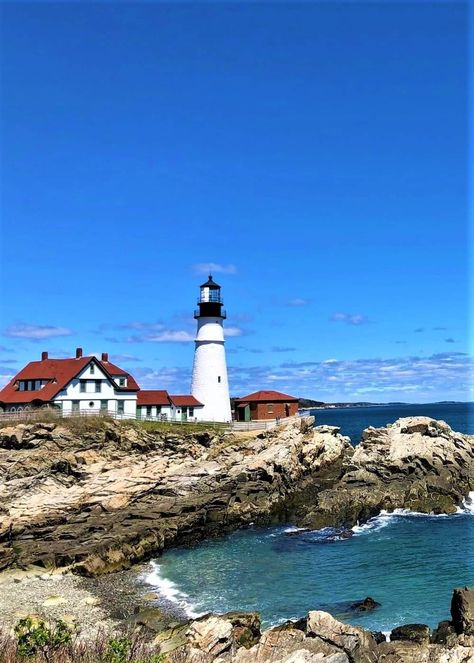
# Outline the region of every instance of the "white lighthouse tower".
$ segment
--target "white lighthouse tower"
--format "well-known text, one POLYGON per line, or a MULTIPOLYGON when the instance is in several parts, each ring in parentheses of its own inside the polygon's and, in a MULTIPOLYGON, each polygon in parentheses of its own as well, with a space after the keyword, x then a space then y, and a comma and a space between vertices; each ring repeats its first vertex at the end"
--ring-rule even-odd
POLYGON ((200 413, 199 418, 206 421, 217 421, 224 422, 231 421, 231 413, 228 382, 224 343, 223 321, 226 317, 226 312, 222 308, 221 287, 213 281, 211 274, 208 281, 200 286, 200 296, 198 300, 198 307, 194 316, 197 321, 197 329, 191 391, 193 396, 204 405, 200 413))

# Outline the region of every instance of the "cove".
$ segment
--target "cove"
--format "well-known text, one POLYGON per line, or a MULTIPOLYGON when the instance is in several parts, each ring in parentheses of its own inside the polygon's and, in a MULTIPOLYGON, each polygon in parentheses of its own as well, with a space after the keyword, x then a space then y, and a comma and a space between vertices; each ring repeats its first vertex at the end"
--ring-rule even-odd
POLYGON ((422 622, 434 628, 441 620, 449 618, 449 606, 453 587, 474 584, 474 521, 471 502, 464 511, 453 515, 429 516, 400 510, 390 514, 384 513, 361 526, 355 526, 352 538, 340 538, 334 530, 300 531, 291 527, 252 527, 193 547, 170 550, 153 563, 153 571, 145 578, 163 597, 176 603, 191 616, 209 612, 224 612, 233 610, 256 611, 261 614, 264 627, 303 616, 310 610, 326 610, 339 619, 373 630, 388 631, 399 624, 422 622), (357 614, 349 610, 347 605, 369 596, 382 605, 371 612, 357 614))

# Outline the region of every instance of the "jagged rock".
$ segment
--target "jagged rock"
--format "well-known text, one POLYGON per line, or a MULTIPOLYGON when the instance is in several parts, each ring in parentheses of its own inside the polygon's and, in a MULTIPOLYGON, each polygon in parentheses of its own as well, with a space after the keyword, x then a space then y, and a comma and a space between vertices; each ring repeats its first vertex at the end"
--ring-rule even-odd
POLYGON ((457 634, 464 634, 468 636, 474 636, 474 587, 457 588, 454 591, 451 604, 451 612, 453 627, 457 634))
POLYGON ((79 432, 67 429, 67 423, 22 425, 3 430, 2 439, 11 447, 11 440, 29 441, 30 448, 0 449, 0 502, 1 506, 0 545, 6 552, 0 559, 0 569, 12 564, 24 565, 33 563, 45 567, 72 565, 77 572, 89 576, 123 569, 174 544, 193 541, 252 522, 269 522, 281 515, 294 494, 302 488, 325 486, 339 478, 344 457, 353 452, 349 441, 334 430, 312 429, 313 418, 305 418, 263 433, 237 437, 205 431, 192 434, 151 432, 126 422, 105 423, 100 427, 79 432))
POLYGON ((299 524, 306 527, 318 528, 331 525, 352 526, 358 521, 364 521, 376 515, 383 509, 390 511, 399 508, 408 508, 419 512, 453 513, 474 485, 474 436, 464 435, 455 432, 444 422, 425 417, 401 418, 386 428, 369 428, 364 431, 361 442, 356 448, 351 458, 345 461, 343 477, 334 485, 319 493, 316 498, 299 520, 299 524))
POLYGON ((391 641, 395 641, 399 640, 412 642, 420 644, 428 644, 430 640, 430 630, 428 626, 423 624, 408 624, 394 628, 391 633, 391 641))
POLYGON ((320 611, 313 611, 308 614, 307 627, 306 632, 309 637, 316 638, 341 650, 347 655, 349 659, 355 663, 372 663, 376 661, 376 656, 375 651, 376 643, 371 633, 357 627, 339 622, 328 613, 320 611))

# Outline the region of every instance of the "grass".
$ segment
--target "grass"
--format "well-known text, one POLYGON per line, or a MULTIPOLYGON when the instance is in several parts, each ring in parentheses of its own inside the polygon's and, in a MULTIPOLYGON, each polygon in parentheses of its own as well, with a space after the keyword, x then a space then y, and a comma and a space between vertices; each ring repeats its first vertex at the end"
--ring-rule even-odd
POLYGON ((49 646, 44 644, 48 640, 38 638, 39 646, 29 651, 22 647, 20 639, 15 637, 12 633, 0 630, 0 663, 166 663, 166 657, 160 654, 158 649, 140 632, 135 632, 118 637, 111 638, 109 633, 100 632, 93 638, 89 640, 80 639, 77 635, 72 635, 71 640, 57 646, 49 646))
POLYGON ((21 424, 39 424, 54 423, 60 425, 77 434, 86 434, 104 430, 117 422, 121 428, 133 428, 148 432, 189 434, 207 431, 224 432, 228 427, 225 423, 213 422, 201 422, 185 423, 166 421, 134 420, 133 419, 115 420, 109 415, 94 415, 61 417, 59 413, 49 409, 38 409, 23 413, 17 417, 11 416, 0 418, 0 429, 21 424))

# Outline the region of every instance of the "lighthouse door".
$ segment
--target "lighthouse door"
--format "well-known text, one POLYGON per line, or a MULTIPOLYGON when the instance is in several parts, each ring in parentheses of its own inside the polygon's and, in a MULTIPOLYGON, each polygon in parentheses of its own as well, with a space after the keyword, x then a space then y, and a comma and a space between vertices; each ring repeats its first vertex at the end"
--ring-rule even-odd
POLYGON ((185 407, 183 407, 181 411, 181 421, 185 422, 186 420, 187 422, 187 408, 185 407))

